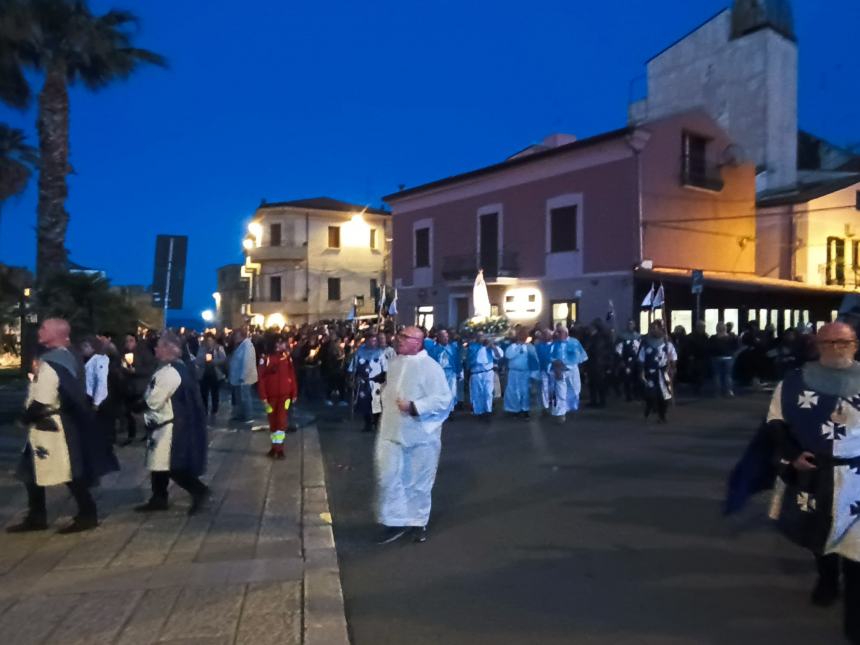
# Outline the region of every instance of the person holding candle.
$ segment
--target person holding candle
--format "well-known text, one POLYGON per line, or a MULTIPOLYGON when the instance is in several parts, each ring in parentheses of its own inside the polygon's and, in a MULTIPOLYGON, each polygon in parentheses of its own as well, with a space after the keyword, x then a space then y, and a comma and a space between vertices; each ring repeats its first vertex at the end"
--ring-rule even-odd
POLYGON ((219 407, 221 382, 224 378, 224 367, 226 363, 226 354, 224 348, 216 342, 214 334, 208 331, 197 352, 195 363, 198 375, 204 407, 213 417, 217 414, 219 407))
POLYGON ((142 420, 139 414, 133 411, 138 407, 141 400, 155 371, 156 361, 152 351, 147 342, 139 342, 135 334, 130 333, 125 336, 124 351, 122 365, 125 376, 125 388, 127 439, 123 444, 128 445, 136 439, 138 426, 142 427, 142 420))

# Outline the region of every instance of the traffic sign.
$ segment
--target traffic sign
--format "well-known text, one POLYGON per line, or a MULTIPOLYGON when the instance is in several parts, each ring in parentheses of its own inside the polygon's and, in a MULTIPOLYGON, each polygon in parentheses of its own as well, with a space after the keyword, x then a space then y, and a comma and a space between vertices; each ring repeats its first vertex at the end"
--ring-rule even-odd
POLYGON ((702 270, 692 270, 692 279, 691 292, 694 294, 701 294, 703 290, 704 284, 704 276, 702 270))

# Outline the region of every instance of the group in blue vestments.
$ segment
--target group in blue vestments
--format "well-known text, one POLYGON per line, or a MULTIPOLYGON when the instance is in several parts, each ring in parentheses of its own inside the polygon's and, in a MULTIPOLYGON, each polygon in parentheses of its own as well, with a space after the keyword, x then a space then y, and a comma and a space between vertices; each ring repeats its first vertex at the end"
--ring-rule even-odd
POLYGON ((516 414, 528 419, 531 407, 530 392, 530 381, 537 378, 539 367, 539 361, 535 346, 526 342, 528 333, 526 329, 521 329, 517 331, 516 341, 508 345, 504 352, 508 372, 507 383, 504 395, 504 408, 506 412, 516 414))
POLYGON ((442 367, 447 383, 452 395, 451 410, 456 405, 458 398, 458 383, 463 377, 463 367, 458 344, 450 342, 448 330, 442 329, 437 332, 435 339, 425 339, 424 348, 428 355, 442 367))

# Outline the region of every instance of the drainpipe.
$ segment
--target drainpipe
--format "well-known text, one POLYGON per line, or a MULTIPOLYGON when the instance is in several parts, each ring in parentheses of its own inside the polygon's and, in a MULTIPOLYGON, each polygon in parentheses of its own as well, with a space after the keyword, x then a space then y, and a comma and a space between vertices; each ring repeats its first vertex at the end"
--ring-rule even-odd
POLYGON ((649 132, 640 128, 638 128, 626 136, 626 142, 628 146, 632 151, 636 160, 637 186, 637 212, 638 234, 638 260, 637 265, 642 263, 644 259, 644 215, 643 192, 642 166, 641 153, 645 148, 651 136, 649 132))
POLYGON ((306 291, 305 300, 307 304, 307 317, 309 323, 310 317, 310 307, 309 298, 310 294, 309 277, 309 264, 310 260, 309 249, 309 213, 305 212, 305 238, 306 258, 305 263, 306 285, 306 291))

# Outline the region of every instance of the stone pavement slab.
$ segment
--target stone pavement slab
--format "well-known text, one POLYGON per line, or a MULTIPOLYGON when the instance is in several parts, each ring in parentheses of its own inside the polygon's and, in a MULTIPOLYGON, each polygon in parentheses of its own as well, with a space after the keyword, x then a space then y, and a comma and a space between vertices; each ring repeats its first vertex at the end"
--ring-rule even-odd
MULTIPOLYGON (((211 430, 207 482, 214 491, 208 510, 188 518, 188 497, 182 490, 171 488, 171 508, 164 513, 138 514, 131 509, 149 496, 148 473, 143 470, 143 447, 139 444, 117 449, 123 470, 106 478, 95 492, 102 523, 95 531, 69 536, 56 535, 54 529, 69 520, 74 509, 63 487, 48 489, 50 531, 21 535, 0 534, 0 629, 4 644, 74 644, 137 645, 193 643, 305 644, 345 645, 349 643, 318 434, 313 423, 286 438, 287 459, 277 462, 267 459, 268 433, 237 429, 220 419, 211 430)), ((24 490, 11 476, 22 432, 0 426, 0 527, 13 523, 25 507, 24 490)))

